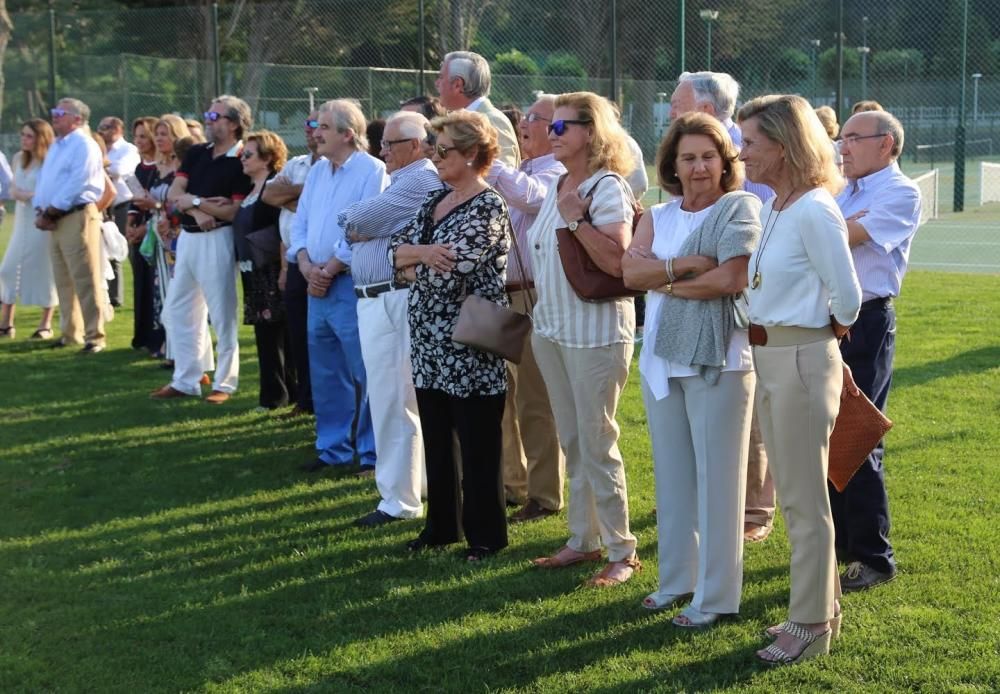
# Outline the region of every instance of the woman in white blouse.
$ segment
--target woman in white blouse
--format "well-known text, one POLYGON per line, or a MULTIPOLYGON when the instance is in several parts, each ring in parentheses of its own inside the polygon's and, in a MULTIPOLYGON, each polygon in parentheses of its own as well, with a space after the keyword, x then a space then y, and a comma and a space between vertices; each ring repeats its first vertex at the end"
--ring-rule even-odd
POLYGON ((765 445, 792 548, 789 620, 767 630, 774 643, 756 654, 768 664, 787 664, 827 653, 840 628, 839 587, 834 547, 834 530, 827 489, 829 437, 838 413, 845 372, 837 342, 857 318, 862 296, 849 250, 846 224, 832 196, 843 184, 835 165, 826 133, 810 105, 799 96, 762 96, 747 103, 738 113, 744 139, 740 157, 752 182, 768 184, 777 194, 763 206, 761 240, 749 263, 749 293, 750 336, 757 375, 756 406, 765 445))
POLYGON ((747 261, 759 238, 759 198, 742 190, 743 172, 737 150, 721 122, 707 114, 692 112, 674 121, 660 145, 656 163, 661 187, 679 198, 651 208, 641 220, 631 247, 622 262, 625 282, 629 287, 648 290, 645 337, 639 361, 648 426, 653 445, 659 546, 659 588, 642 602, 649 609, 663 609, 692 594, 692 602, 672 623, 684 628, 703 628, 739 611, 742 577, 744 496, 754 380, 747 330, 735 325, 733 297, 747 287, 747 261))
POLYGON ((535 307, 532 347, 548 392, 566 462, 570 493, 568 512, 570 539, 555 555, 534 560, 537 567, 554 568, 601 559, 601 545, 607 546, 609 563, 587 582, 593 586, 613 586, 627 581, 640 566, 635 550, 636 540, 630 530, 624 464, 617 444, 619 428, 615 418, 619 398, 625 385, 633 349, 635 314, 632 298, 593 303, 580 300, 570 285, 562 267, 556 241, 556 228, 566 227, 572 231, 598 267, 612 276, 622 276, 621 258, 631 239, 633 211, 631 193, 623 177, 634 168, 625 134, 609 101, 591 92, 560 94, 549 130, 554 157, 566 167, 567 174, 551 187, 533 226, 527 232, 538 296, 535 307))

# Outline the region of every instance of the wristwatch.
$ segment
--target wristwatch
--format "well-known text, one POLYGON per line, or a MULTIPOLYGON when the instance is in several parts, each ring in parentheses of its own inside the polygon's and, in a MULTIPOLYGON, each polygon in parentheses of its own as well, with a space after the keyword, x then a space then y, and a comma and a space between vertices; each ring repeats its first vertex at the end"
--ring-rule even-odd
POLYGON ((580 219, 571 222, 567 225, 568 231, 575 233, 580 225, 584 220, 580 219))
POLYGON ((200 208, 201 202, 202 204, 202 199, 198 196, 196 196, 192 198, 192 206, 195 208, 200 208))

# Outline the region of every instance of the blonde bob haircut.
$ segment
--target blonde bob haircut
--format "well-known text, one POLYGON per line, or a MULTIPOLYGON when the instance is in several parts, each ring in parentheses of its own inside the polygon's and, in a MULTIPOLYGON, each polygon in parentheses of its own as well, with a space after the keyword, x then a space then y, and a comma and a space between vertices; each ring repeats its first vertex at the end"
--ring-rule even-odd
POLYGON ((498 136, 495 129, 484 115, 473 111, 461 110, 431 120, 430 127, 434 132, 448 136, 460 153, 467 156, 474 151, 475 155, 472 159, 472 168, 481 176, 485 175, 499 152, 498 136))
POLYGON ((282 138, 272 131, 266 130, 259 130, 247 134, 246 142, 257 142, 258 156, 263 160, 267 160, 269 170, 273 173, 281 172, 287 161, 288 149, 282 138))
POLYGON ((664 191, 677 196, 683 195, 682 185, 678 177, 676 164, 680 142, 685 136, 700 135, 708 137, 714 144, 723 164, 720 186, 724 192, 729 192, 742 188, 744 173, 742 162, 738 159, 739 153, 728 133, 719 120, 702 112, 690 112, 676 119, 671 125, 660 144, 656 157, 656 168, 659 184, 664 191))
MULTIPOLYGON (((180 139, 192 136, 185 120, 178 116, 173 114, 164 114, 157 120, 153 129, 151 135, 155 135, 155 131, 161 126, 165 127, 172 145, 180 139)), ((171 146, 171 153, 165 157, 157 150, 157 160, 164 163, 175 156, 171 146)))
POLYGON ((788 176, 794 189, 823 187, 834 195, 843 188, 844 181, 836 166, 827 133, 812 107, 804 98, 793 95, 769 95, 756 98, 746 103, 738 112, 738 120, 741 124, 755 118, 761 131, 768 139, 782 146, 788 176))
POLYGON ((636 166, 628 145, 628 136, 618 120, 615 108, 607 99, 591 92, 574 92, 559 95, 555 102, 555 108, 566 107, 576 110, 578 119, 590 122, 592 137, 589 146, 587 168, 591 174, 603 168, 626 177, 636 166))

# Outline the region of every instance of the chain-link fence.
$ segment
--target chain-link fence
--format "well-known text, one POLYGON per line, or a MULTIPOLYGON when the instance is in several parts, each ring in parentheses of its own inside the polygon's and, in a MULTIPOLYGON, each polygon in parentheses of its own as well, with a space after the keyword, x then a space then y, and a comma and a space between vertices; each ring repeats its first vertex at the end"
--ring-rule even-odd
POLYGON ((957 125, 965 117, 968 205, 977 205, 979 160, 998 161, 1000 150, 1000 2, 985 0, 662 0, 304 0, 209 3, 203 0, 192 6, 151 8, 116 7, 98 11, 73 10, 60 0, 48 11, 11 12, 13 28, 4 56, 5 87, 0 131, 11 134, 25 118, 45 114, 54 96, 75 95, 90 105, 95 117, 112 113, 125 119, 166 112, 199 115, 212 95, 221 91, 241 95, 253 106, 257 124, 285 134, 293 151, 304 145, 298 126, 314 98, 355 97, 370 117, 385 116, 406 97, 433 92, 440 57, 449 50, 469 47, 489 58, 494 74, 493 103, 527 106, 535 93, 589 89, 617 98, 626 124, 650 160, 662 130, 669 124, 669 97, 679 73, 710 68, 731 73, 741 82, 743 99, 768 92, 795 92, 847 115, 853 101, 875 98, 902 120, 907 131, 906 168, 911 171, 942 169, 942 209, 949 209, 957 125))

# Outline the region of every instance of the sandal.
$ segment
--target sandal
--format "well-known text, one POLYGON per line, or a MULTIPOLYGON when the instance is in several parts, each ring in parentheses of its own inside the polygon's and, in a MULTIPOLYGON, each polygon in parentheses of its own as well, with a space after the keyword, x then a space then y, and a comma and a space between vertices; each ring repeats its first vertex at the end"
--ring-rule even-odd
MULTIPOLYGON (((831 638, 835 640, 839 638, 842 619, 842 610, 838 602, 835 606, 836 611, 834 616, 829 622, 831 634, 831 638)), ((779 637, 781 632, 785 631, 791 622, 783 621, 785 622, 765 628, 764 637, 773 640, 779 637)))
POLYGON ((797 656, 793 656, 776 644, 772 644, 763 650, 756 653, 758 659, 768 665, 775 666, 795 664, 805 660, 829 653, 832 632, 829 628, 821 634, 815 634, 797 622, 787 622, 783 631, 806 645, 797 656), (763 657, 763 653, 772 656, 771 658, 763 657))
POLYGON ((30 337, 30 339, 35 340, 40 340, 51 339, 53 336, 53 331, 49 328, 38 328, 30 337))
POLYGON ((636 572, 641 571, 642 566, 636 554, 632 557, 618 561, 610 562, 599 572, 586 581, 584 585, 590 587, 613 587, 627 582, 636 572), (611 574, 624 568, 628 570, 628 574, 621 578, 615 577, 611 574))
POLYGON ((498 551, 496 550, 485 547, 475 546, 469 548, 466 554, 466 561, 472 563, 481 561, 491 557, 498 551))
POLYGON ((597 550, 589 552, 579 552, 571 548, 566 544, 551 556, 533 559, 532 564, 537 567, 547 569, 563 568, 575 564, 583 562, 592 562, 601 560, 601 550, 597 550))
POLYGON ((676 594, 662 594, 658 591, 647 595, 641 603, 643 607, 649 610, 658 610, 668 608, 681 601, 692 597, 694 593, 676 594))
POLYGON ((672 624, 677 627, 689 629, 704 629, 714 625, 714 624, 727 615, 720 613, 703 612, 689 605, 686 609, 672 619, 672 624), (682 617, 688 621, 679 621, 682 617))
POLYGON ((14 325, 10 325, 5 328, 0 328, 0 339, 5 338, 10 339, 14 339, 16 332, 14 325))

